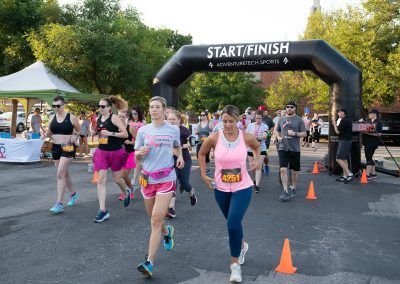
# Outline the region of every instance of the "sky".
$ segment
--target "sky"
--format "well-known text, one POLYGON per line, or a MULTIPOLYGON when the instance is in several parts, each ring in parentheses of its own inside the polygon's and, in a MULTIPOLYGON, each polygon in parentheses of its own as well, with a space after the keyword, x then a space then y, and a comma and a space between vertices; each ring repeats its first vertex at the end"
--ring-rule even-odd
MULTIPOLYGON (((268 42, 277 41, 296 40, 304 32, 311 7, 315 0, 121 0, 122 7, 133 6, 141 13, 142 21, 148 26, 156 28, 169 28, 185 35, 190 34, 193 38, 193 44, 243 43, 268 42)), ((360 5, 361 0, 319 0, 323 11, 329 11, 335 9, 346 9, 347 5, 360 5)), ((60 4, 79 2, 76 0, 59 0, 60 4)))

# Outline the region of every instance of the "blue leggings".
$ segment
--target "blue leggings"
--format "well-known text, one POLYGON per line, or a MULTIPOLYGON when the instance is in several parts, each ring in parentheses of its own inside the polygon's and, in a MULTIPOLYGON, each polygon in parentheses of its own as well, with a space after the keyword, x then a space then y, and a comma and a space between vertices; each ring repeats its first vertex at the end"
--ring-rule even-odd
POLYGON ((227 221, 227 225, 229 237, 229 241, 231 256, 236 258, 239 257, 242 245, 243 233, 242 227, 241 223, 245 213, 250 203, 252 195, 252 187, 250 187, 245 189, 234 192, 225 192, 217 190, 214 190, 216 200, 219 206, 227 221))
POLYGON ((185 161, 184 167, 181 169, 179 169, 175 167, 177 177, 179 181, 180 185, 186 192, 190 193, 192 186, 189 181, 190 177, 192 162, 191 158, 190 160, 185 161))

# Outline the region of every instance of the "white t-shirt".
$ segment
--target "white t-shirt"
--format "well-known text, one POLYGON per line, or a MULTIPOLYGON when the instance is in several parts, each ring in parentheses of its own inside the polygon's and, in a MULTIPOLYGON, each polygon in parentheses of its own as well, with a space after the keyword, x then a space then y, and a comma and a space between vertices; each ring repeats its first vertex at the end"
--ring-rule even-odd
MULTIPOLYGON (((267 132, 269 128, 268 127, 265 123, 262 122, 259 126, 255 123, 250 123, 247 127, 246 132, 254 135, 256 138, 259 137, 263 136, 265 132, 267 132)), ((266 144, 266 140, 260 140, 260 143, 261 151, 266 151, 267 149, 266 144)), ((254 151, 250 148, 248 148, 248 152, 252 152, 254 151)))

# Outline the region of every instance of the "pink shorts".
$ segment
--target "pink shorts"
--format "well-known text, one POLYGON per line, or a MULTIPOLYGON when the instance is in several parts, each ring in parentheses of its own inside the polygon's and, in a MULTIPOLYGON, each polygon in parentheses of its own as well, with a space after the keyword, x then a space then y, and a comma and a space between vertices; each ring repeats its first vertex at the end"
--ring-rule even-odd
POLYGON ((126 149, 122 149, 111 151, 106 151, 98 149, 97 148, 93 156, 92 160, 94 164, 94 171, 102 170, 106 170, 110 167, 113 172, 119 171, 122 169, 126 162, 127 156, 128 156, 125 150, 126 149))
POLYGON ((126 161, 123 167, 125 169, 132 169, 136 168, 135 156, 135 152, 132 152, 128 154, 126 161))
POLYGON ((176 181, 174 180, 175 181, 171 181, 155 184, 149 184, 145 189, 142 185, 141 187, 141 191, 144 199, 148 199, 155 198, 156 194, 166 194, 171 192, 175 192, 176 186, 176 181))

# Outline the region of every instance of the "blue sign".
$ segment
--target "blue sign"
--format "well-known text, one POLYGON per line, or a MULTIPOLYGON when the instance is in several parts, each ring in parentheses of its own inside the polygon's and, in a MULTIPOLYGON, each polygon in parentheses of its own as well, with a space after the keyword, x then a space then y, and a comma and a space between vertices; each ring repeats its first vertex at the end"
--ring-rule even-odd
POLYGON ((310 114, 310 108, 309 107, 305 107, 304 110, 305 115, 306 114, 310 114))

